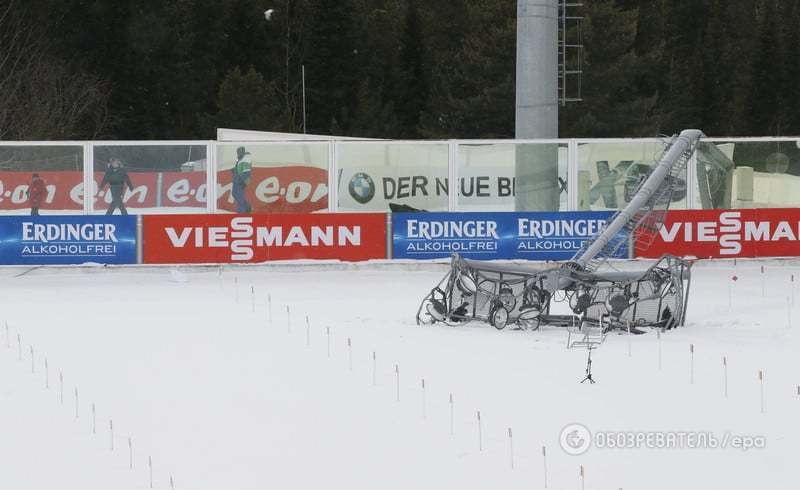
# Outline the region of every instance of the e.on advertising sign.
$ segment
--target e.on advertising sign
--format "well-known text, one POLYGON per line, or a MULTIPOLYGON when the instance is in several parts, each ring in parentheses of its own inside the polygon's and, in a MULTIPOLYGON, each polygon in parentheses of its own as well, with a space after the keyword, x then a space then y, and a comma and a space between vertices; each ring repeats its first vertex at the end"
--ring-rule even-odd
POLYGON ((664 225, 649 249, 637 255, 654 258, 667 253, 680 256, 694 256, 701 258, 770 257, 800 256, 800 209, 762 209, 679 211, 669 211, 664 225))
POLYGON ((154 264, 177 263, 240 263, 298 259, 337 259, 347 261, 359 261, 386 257, 385 214, 273 214, 269 215, 165 215, 144 217, 144 262, 154 264))

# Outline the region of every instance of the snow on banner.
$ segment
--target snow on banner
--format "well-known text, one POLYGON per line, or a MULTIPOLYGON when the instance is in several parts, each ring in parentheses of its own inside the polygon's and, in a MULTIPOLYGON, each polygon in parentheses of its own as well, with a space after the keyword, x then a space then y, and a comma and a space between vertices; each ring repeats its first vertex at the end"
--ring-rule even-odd
POLYGON ((108 264, 128 264, 136 262, 136 218, 129 216, 47 216, 25 217, 10 216, 0 218, 0 264, 29 265, 78 264, 90 262, 108 264))
POLYGON ((353 261, 386 258, 385 214, 271 214, 267 215, 178 215, 144 216, 144 263, 231 263, 262 262, 270 260, 315 259, 334 259, 353 261))
POLYGON ((694 256, 700 258, 775 257, 800 256, 800 208, 777 209, 706 210, 695 210, 669 211, 664 224, 652 245, 646 250, 639 253, 640 257, 655 258, 667 253, 679 256, 694 256))

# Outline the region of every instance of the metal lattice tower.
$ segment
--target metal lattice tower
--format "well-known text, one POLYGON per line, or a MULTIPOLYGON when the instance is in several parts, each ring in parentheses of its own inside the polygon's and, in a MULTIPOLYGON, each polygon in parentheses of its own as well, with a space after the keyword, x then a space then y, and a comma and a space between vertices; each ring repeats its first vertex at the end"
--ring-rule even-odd
POLYGON ((582 62, 584 46, 582 36, 582 27, 583 17, 574 14, 574 10, 582 7, 583 3, 570 3, 565 0, 559 0, 558 25, 558 98, 560 105, 564 106, 568 103, 582 101, 582 62))

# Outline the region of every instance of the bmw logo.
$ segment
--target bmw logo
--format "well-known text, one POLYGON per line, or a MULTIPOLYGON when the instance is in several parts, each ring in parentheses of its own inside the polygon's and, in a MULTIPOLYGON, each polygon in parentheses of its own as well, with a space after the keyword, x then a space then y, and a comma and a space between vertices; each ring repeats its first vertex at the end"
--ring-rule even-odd
POLYGON ((359 172, 354 175, 351 179, 348 187, 351 197, 357 202, 361 204, 365 204, 371 201, 375 194, 375 185, 373 179, 365 173, 359 172))

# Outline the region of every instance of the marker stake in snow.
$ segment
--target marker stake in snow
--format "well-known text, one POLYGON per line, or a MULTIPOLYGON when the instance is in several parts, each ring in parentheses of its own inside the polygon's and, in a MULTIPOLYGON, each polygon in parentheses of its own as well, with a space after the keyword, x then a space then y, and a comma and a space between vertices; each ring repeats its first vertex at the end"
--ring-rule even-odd
POLYGON ((760 386, 760 411, 762 414, 765 412, 764 403, 764 380, 763 371, 759 369, 758 374, 758 378, 760 386))
POLYGON ((310 345, 310 321, 308 316, 306 316, 306 346, 309 347, 310 345))
POLYGON ((483 452, 482 451, 482 428, 481 415, 479 409, 477 412, 477 425, 478 433, 479 451, 483 452))
POLYGON ((6 345, 7 349, 10 349, 10 338, 8 322, 6 320, 5 324, 6 338, 6 345))
POLYGON ((631 348, 631 338, 630 321, 627 321, 627 338, 628 358, 632 357, 631 348))
POLYGON ((786 300, 787 307, 788 327, 791 328, 792 326, 792 310, 791 301, 789 297, 787 297, 786 300))
POLYGON ((330 327, 326 327, 327 347, 327 357, 330 358, 331 356, 331 350, 330 331, 330 327))
POLYGON ((113 420, 109 420, 110 438, 110 449, 113 453, 114 449, 114 431, 113 420))
POLYGON ((543 468, 544 488, 547 488, 548 485, 547 480, 548 482, 547 475, 547 463, 546 450, 546 446, 542 446, 543 466, 543 468))
POLYGON ((694 345, 690 343, 690 384, 694 384, 694 345))
POLYGON ((761 271, 761 275, 762 293, 762 297, 765 297, 765 270, 763 264, 760 269, 761 271))
POLYGON ((35 360, 34 349, 32 345, 29 346, 30 349, 31 365, 31 373, 35 375, 35 360))
POLYGON ((132 442, 132 438, 128 437, 129 457, 129 469, 133 470, 133 459, 132 442))
POLYGON ((91 405, 92 415, 92 434, 96 434, 96 409, 95 404, 93 401, 91 405))
POLYGON ((17 334, 18 346, 18 360, 21 361, 22 359, 21 339, 21 338, 20 334, 17 334))
POLYGON ((372 368, 372 385, 376 387, 376 353, 374 350, 373 352, 372 361, 373 359, 372 368))
POLYGON ((426 391, 425 380, 423 377, 421 381, 422 399, 422 415, 423 419, 427 419, 426 406, 426 391))
POLYGON ((349 371, 352 371, 353 367, 352 362, 352 347, 351 338, 347 338, 348 359, 348 367, 349 371))
POLYGON ((268 294, 268 302, 267 300, 268 306, 268 318, 269 326, 272 326, 273 322, 272 315, 272 307, 271 294, 268 294))
POLYGON ((256 304, 255 295, 254 286, 251 285, 251 301, 252 313, 255 313, 256 309, 256 304))
POLYGON ((64 400, 64 391, 63 376, 63 372, 59 370, 60 395, 60 402, 63 406, 64 400))
POLYGON ((75 418, 78 419, 79 417, 79 400, 78 389, 76 386, 74 390, 75 406, 75 418))
POLYGON ((291 321, 290 306, 288 305, 286 306, 287 320, 287 331, 290 335, 291 333, 291 321))
POLYGON ((582 464, 580 467, 580 471, 581 489, 584 490, 585 488, 585 474, 584 467, 582 464))
POLYGON ((46 357, 44 363, 45 369, 45 387, 48 391, 49 389, 49 369, 48 360, 46 357))
POLYGON ((727 360, 726 356, 723 356, 723 366, 724 388, 724 397, 728 399, 728 371, 727 360))
POLYGON ((173 490, 174 490, 174 479, 172 475, 170 475, 170 489, 173 490))
POLYGON ((514 468, 514 458, 513 439, 512 430, 509 426, 508 431, 509 446, 510 456, 510 466, 513 471, 514 468))
POLYGON ((150 488, 153 488, 153 469, 152 460, 151 456, 148 456, 149 477, 149 484, 150 488))
POLYGON ((235 301, 238 305, 239 301, 239 293, 238 280, 238 276, 236 276, 234 277, 235 289, 235 301))
POLYGON ((657 332, 658 355, 658 366, 659 372, 662 368, 662 352, 661 337, 661 333, 660 328, 657 332))
POLYGON ((790 278, 791 286, 791 302, 792 306, 795 306, 796 302, 795 301, 795 285, 794 274, 792 274, 790 278))
POLYGON ((451 392, 449 395, 449 404, 450 426, 450 432, 451 438, 454 434, 454 402, 453 395, 451 392))
POLYGON ((399 365, 395 363, 396 384, 396 401, 399 402, 400 400, 400 384, 399 365))

